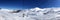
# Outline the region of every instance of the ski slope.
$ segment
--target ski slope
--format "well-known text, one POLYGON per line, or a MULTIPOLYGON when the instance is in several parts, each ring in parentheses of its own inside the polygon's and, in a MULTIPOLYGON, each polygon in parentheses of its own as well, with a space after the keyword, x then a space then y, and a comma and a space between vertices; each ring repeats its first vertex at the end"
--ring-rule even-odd
POLYGON ((22 10, 20 12, 16 13, 10 13, 14 11, 16 10, 4 9, 0 9, 0 20, 60 20, 60 8, 42 8, 44 9, 40 8, 36 7, 37 8, 34 8, 22 10))

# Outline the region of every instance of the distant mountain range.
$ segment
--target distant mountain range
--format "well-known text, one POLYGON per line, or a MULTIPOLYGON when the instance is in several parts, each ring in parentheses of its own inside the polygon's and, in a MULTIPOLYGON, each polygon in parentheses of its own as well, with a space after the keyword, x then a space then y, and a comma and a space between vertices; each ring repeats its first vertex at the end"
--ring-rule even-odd
POLYGON ((15 10, 5 9, 1 9, 0 12, 0 20, 60 20, 60 8, 42 8, 44 9, 40 8, 36 7, 36 8, 27 9, 21 10, 15 10))

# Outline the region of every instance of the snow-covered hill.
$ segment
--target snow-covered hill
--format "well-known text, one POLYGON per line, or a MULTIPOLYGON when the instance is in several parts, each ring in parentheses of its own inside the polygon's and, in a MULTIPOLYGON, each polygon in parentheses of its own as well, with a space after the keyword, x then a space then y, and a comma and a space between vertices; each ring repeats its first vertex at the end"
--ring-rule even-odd
POLYGON ((60 20, 60 8, 42 8, 44 9, 40 8, 36 7, 37 8, 34 8, 22 10, 20 12, 16 13, 15 14, 16 10, 4 9, 0 9, 0 20, 60 20))

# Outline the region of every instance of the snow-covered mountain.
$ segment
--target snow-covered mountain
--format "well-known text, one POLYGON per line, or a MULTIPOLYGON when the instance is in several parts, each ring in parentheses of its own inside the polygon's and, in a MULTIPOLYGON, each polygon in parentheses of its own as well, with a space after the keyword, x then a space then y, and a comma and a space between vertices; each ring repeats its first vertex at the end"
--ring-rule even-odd
POLYGON ((4 9, 0 9, 0 20, 60 20, 60 8, 42 8, 44 9, 40 8, 36 7, 36 8, 27 9, 23 10, 20 10, 18 13, 17 10, 4 9), (17 12, 17 13, 16 14, 16 12, 17 12))

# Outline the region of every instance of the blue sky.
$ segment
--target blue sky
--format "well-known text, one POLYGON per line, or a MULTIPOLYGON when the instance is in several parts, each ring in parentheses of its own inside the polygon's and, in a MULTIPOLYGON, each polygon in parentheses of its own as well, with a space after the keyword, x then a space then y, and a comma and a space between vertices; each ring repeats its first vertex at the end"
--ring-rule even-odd
POLYGON ((56 7, 60 7, 60 0, 25 0, 24 3, 24 7, 29 8, 39 7, 40 8, 45 8, 56 7))
POLYGON ((22 7, 22 3, 23 5, 22 0, 0 0, 0 8, 4 8, 13 9, 21 9, 22 7))
POLYGON ((45 8, 56 7, 60 7, 60 0, 0 0, 0 8, 4 8, 13 9, 21 9, 32 8, 38 7, 41 8, 45 8))

